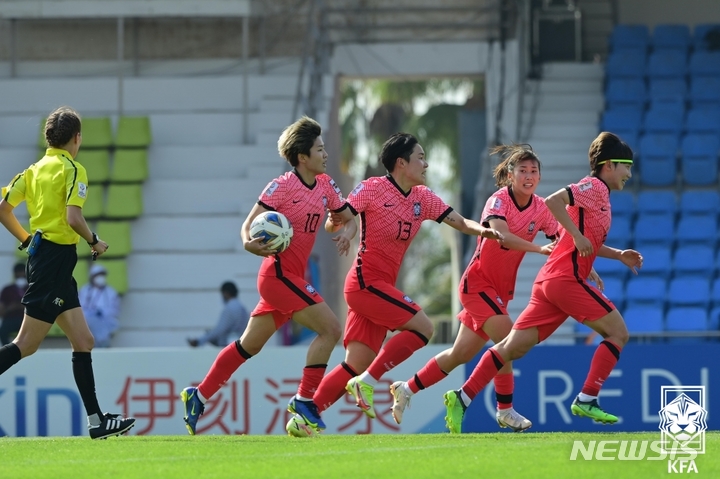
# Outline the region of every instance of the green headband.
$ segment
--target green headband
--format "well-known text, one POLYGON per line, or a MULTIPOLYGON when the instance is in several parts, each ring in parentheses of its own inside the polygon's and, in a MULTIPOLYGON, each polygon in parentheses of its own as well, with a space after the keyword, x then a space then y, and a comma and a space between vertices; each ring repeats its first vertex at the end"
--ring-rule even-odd
POLYGON ((610 159, 608 160, 603 160, 598 162, 597 165, 600 165, 605 163, 609 161, 611 162, 633 164, 633 160, 631 159, 610 159))

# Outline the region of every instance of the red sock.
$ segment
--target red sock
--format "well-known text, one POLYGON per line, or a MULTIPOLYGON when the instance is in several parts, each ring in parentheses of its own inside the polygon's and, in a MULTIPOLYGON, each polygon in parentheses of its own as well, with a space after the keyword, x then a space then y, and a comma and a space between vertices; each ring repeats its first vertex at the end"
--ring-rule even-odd
POLYGON ((394 336, 386 343, 370 366, 368 367, 367 371, 374 379, 379 380, 384 373, 392 369, 410 357, 413 353, 427 344, 428 340, 420 334, 414 331, 406 330, 394 336))
POLYGON ((328 364, 319 364, 317 365, 311 365, 307 366, 303 369, 303 373, 298 390, 298 395, 304 398, 312 398, 317 390, 322 380, 328 364))
POLYGON ((598 346, 591 361, 590 370, 581 391, 585 394, 592 396, 598 396, 600 389, 611 372, 619 359, 621 348, 608 340, 604 340, 598 346))
POLYGON ((438 365, 436 358, 432 358, 427 364, 410 379, 407 383, 410 389, 413 393, 417 393, 420 390, 431 386, 443 380, 448 375, 438 365))
POLYGON ((228 381, 231 376, 246 360, 253 357, 243 349, 238 340, 223 348, 219 354, 205 377, 198 387, 200 393, 205 399, 209 399, 228 381))
POLYGON ((488 385, 491 380, 495 377, 504 364, 502 357, 491 348, 485 352, 476 366, 470 376, 462 387, 462 389, 472 401, 476 397, 483 388, 488 385))
POLYGON ((344 361, 323 378, 314 395, 313 400, 317 406, 320 413, 327 409, 341 398, 346 392, 345 387, 348 381, 358 374, 348 365, 344 361))
POLYGON ((497 404, 497 408, 501 410, 512 408, 512 404, 514 385, 514 377, 512 372, 509 373, 499 374, 495 376, 494 380, 497 404))

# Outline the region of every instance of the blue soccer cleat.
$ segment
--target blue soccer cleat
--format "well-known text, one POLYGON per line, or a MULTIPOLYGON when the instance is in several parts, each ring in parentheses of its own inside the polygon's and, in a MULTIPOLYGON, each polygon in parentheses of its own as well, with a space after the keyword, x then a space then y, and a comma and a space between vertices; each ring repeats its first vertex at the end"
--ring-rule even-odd
POLYGON ((187 387, 181 393, 181 400, 183 401, 185 408, 185 414, 184 419, 186 423, 186 427, 190 435, 195 435, 196 425, 200 415, 202 415, 204 411, 204 405, 200 400, 197 393, 197 388, 191 387, 187 387))
POLYGON ((305 420, 306 424, 317 430, 323 430, 327 427, 321 418, 317 407, 313 401, 302 401, 293 396, 289 402, 287 410, 292 413, 300 416, 305 420))

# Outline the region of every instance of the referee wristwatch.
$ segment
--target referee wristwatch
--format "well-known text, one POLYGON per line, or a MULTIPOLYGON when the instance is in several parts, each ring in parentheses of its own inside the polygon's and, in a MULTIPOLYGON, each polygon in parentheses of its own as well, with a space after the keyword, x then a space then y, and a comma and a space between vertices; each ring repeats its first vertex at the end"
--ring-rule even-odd
POLYGON ((87 245, 93 246, 99 243, 99 238, 96 233, 93 232, 92 235, 92 241, 87 243, 89 244, 87 245))

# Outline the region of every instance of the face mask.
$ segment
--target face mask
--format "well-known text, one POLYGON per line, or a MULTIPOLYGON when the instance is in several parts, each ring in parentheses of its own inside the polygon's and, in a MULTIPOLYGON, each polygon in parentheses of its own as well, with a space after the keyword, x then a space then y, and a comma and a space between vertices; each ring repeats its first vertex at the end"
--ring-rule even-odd
POLYGON ((97 275, 99 276, 95 276, 93 280, 93 284, 98 287, 102 287, 106 286, 107 282, 107 279, 105 275, 97 275))
POLYGON ((23 288, 27 286, 28 284, 27 279, 23 277, 19 277, 21 278, 16 278, 16 279, 15 283, 18 288, 23 288))

